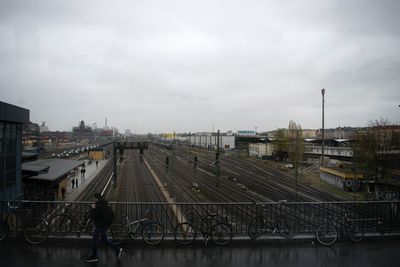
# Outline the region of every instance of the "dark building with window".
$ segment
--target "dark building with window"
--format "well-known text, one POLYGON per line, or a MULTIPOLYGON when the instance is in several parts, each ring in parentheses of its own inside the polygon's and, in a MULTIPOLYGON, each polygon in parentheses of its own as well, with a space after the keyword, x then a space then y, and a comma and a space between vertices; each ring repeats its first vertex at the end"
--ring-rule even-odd
POLYGON ((87 126, 86 126, 84 121, 81 121, 78 127, 73 127, 73 137, 77 140, 88 140, 93 138, 94 136, 94 134, 91 127, 87 126))
POLYGON ((29 123, 29 110, 0 101, 0 200, 9 200, 21 197, 22 191, 21 192, 22 184, 21 178, 22 142, 22 124, 29 123))

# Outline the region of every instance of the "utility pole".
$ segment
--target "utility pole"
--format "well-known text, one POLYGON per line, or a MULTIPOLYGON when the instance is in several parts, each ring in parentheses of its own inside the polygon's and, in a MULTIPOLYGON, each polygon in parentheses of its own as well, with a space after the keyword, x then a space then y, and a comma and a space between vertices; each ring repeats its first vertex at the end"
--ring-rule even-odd
POLYGON ((215 163, 217 168, 217 186, 219 185, 220 169, 220 159, 219 161, 220 156, 219 153, 220 149, 219 151, 220 143, 220 130, 218 130, 217 135, 217 146, 216 159, 215 163))
POLYGON ((116 189, 117 189, 117 154, 116 156, 117 152, 116 142, 114 140, 113 145, 113 150, 114 156, 113 154, 114 160, 114 164, 113 181, 113 188, 116 189))
POLYGON ((266 159, 268 157, 267 153, 268 143, 268 134, 266 131, 265 138, 266 136, 265 147, 265 153, 266 159))
POLYGON ((171 168, 174 169, 175 160, 176 156, 176 143, 175 141, 176 135, 174 131, 173 136, 172 145, 173 153, 171 168))
POLYGON ((325 93, 325 89, 323 89, 325 88, 321 89, 322 99, 322 154, 321 165, 324 166, 324 140, 325 142, 324 137, 324 104, 325 100, 324 99, 325 93))
POLYGON ((299 131, 300 130, 296 129, 296 144, 295 167, 295 193, 294 200, 297 201, 298 185, 299 166, 299 131))
POLYGON ((189 159, 191 156, 191 132, 189 132, 189 139, 188 143, 189 147, 189 159))

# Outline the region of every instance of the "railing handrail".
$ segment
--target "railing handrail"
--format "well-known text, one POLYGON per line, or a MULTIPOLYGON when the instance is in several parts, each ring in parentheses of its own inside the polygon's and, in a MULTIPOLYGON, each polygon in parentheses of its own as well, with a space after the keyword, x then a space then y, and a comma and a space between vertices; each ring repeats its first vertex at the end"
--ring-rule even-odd
MULTIPOLYGON (((400 201, 358 201, 314 202, 300 202, 278 201, 276 202, 243 202, 231 203, 210 202, 194 203, 136 202, 109 202, 115 213, 114 222, 124 224, 124 214, 133 219, 144 219, 136 216, 138 214, 145 214, 149 207, 155 216, 147 219, 160 223, 164 228, 167 235, 173 235, 175 227, 180 223, 187 221, 186 215, 188 210, 193 210, 193 215, 207 218, 213 213, 219 222, 230 224, 233 230, 233 234, 239 236, 247 236, 249 224, 261 215, 275 226, 274 221, 291 224, 297 233, 311 233, 321 224, 326 222, 327 217, 332 214, 342 220, 348 216, 352 222, 362 223, 367 229, 383 228, 400 232, 400 201), (171 212, 176 210, 180 212, 171 212)), ((28 206, 34 206, 36 211, 46 214, 50 226, 56 226, 56 222, 51 221, 63 212, 62 206, 67 203, 71 208, 71 212, 75 218, 80 218, 88 211, 84 207, 92 203, 88 201, 39 201, 13 200, 11 201, 0 201, 0 211, 5 212, 7 203, 33 204, 28 206)), ((82 232, 81 228, 72 225, 63 227, 59 232, 55 227, 50 227, 55 233, 66 234, 65 229, 73 233, 82 232)), ((91 230, 85 228, 83 233, 89 235, 91 230)), ((13 232, 19 228, 13 227, 13 232)))

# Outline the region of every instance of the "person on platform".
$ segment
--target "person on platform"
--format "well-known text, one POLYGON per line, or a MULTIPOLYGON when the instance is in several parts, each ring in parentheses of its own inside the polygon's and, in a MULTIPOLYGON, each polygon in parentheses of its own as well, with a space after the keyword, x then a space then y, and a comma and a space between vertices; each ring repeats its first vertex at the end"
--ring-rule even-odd
POLYGON ((94 196, 95 203, 92 205, 91 214, 91 218, 94 223, 95 227, 93 233, 91 243, 91 249, 92 251, 90 256, 86 260, 86 262, 98 262, 98 255, 97 242, 100 237, 103 242, 114 250, 116 257, 119 262, 122 252, 122 248, 119 248, 108 239, 106 233, 112 222, 112 214, 111 219, 108 211, 110 208, 106 199, 99 193, 95 193, 94 196))

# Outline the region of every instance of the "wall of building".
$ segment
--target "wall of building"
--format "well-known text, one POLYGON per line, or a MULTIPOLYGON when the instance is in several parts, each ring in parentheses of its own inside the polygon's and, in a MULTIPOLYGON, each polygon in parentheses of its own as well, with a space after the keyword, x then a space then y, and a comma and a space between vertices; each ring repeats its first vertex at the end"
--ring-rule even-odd
POLYGON ((352 190, 353 186, 353 185, 357 188, 358 188, 362 185, 361 181, 365 179, 364 175, 359 173, 355 173, 351 171, 343 170, 339 170, 331 168, 325 167, 320 167, 320 179, 325 182, 330 184, 338 188, 345 190, 352 190))
MULTIPOLYGON (((218 142, 217 137, 216 135, 212 136, 213 135, 194 135, 186 138, 188 140, 190 145, 198 146, 206 148, 216 148, 218 142)), ((233 136, 220 136, 219 139, 220 149, 234 149, 235 147, 235 137, 233 136)))
POLYGON ((113 156, 113 144, 111 143, 112 144, 108 144, 103 146, 104 152, 104 158, 107 159, 112 158, 113 156))
POLYGON ((64 200, 63 197, 62 193, 62 189, 63 187, 66 191, 69 185, 70 181, 68 178, 68 175, 66 176, 59 182, 58 187, 57 193, 55 197, 56 197, 56 199, 60 201, 64 200))
POLYGON ((320 179, 325 182, 334 186, 341 189, 344 189, 343 179, 340 177, 330 173, 326 172, 320 172, 320 179))
POLYGON ((274 144, 270 143, 265 144, 261 143, 256 143, 258 144, 249 144, 249 156, 252 156, 260 158, 264 156, 271 157, 273 152, 275 148, 274 144))
POLYGON ((6 200, 18 198, 21 194, 21 188, 22 184, 21 179, 21 165, 22 157, 21 153, 22 149, 21 147, 22 139, 22 131, 21 124, 0 121, 0 200, 6 200))
POLYGON ((21 197, 22 193, 21 169, 22 161, 22 123, 29 123, 29 110, 0 101, 0 200, 9 200, 21 197))
POLYGON ((94 160, 103 160, 104 158, 104 152, 102 151, 90 151, 89 154, 89 158, 92 158, 94 160))

